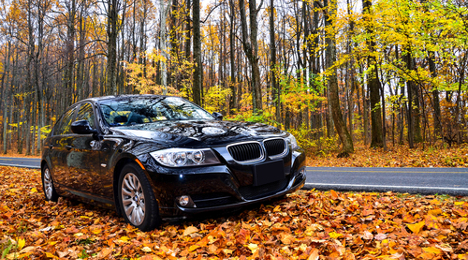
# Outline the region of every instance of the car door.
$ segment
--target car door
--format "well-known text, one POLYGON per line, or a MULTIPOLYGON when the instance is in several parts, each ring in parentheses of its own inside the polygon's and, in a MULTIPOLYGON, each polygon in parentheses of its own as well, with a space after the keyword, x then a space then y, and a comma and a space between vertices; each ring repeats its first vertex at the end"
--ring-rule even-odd
MULTIPOLYGON (((99 142, 93 134, 73 134, 71 141, 71 150, 67 157, 67 167, 70 173, 71 180, 69 183, 71 188, 79 192, 89 193, 95 195, 101 195, 102 191, 102 187, 100 177, 100 149, 96 149, 95 142, 99 142)), ((96 129, 97 127, 93 104, 87 102, 81 104, 78 110, 76 117, 73 121, 82 120, 87 120, 92 129, 96 129)))
POLYGON ((71 123, 75 116, 77 110, 77 106, 73 106, 66 111, 61 118, 60 123, 57 128, 49 144, 49 148, 51 149, 51 161, 54 180, 60 185, 64 186, 69 187, 71 178, 70 173, 67 166, 67 158, 71 150, 71 146, 73 139, 73 135, 71 131, 71 123))

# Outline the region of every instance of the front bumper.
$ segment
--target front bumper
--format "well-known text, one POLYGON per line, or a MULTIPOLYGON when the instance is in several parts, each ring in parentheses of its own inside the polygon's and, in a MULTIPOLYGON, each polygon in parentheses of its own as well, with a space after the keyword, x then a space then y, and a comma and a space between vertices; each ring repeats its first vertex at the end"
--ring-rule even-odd
POLYGON ((255 199, 248 200, 244 199, 243 201, 235 202, 227 204, 215 206, 198 208, 190 207, 182 207, 176 203, 176 208, 177 206, 178 211, 185 213, 194 214, 203 213, 213 211, 219 211, 229 209, 235 209, 275 198, 280 197, 286 194, 294 192, 300 189, 304 186, 305 180, 306 180, 305 167, 304 167, 290 180, 286 188, 269 195, 255 199))
POLYGON ((154 193, 159 205, 159 209, 161 217, 179 217, 214 211, 220 211, 230 209, 237 209, 249 205, 276 198, 295 191, 303 187, 306 179, 305 168, 305 153, 301 150, 297 150, 290 153, 283 159, 286 171, 284 179, 259 186, 254 186, 252 182, 252 177, 245 165, 238 166, 247 171, 243 171, 239 175, 239 168, 228 163, 221 165, 187 168, 168 168, 160 166, 151 158, 139 158, 145 164, 148 176, 151 181, 154 193), (186 194, 191 197, 195 205, 190 207, 183 207, 176 202, 177 198, 186 194))

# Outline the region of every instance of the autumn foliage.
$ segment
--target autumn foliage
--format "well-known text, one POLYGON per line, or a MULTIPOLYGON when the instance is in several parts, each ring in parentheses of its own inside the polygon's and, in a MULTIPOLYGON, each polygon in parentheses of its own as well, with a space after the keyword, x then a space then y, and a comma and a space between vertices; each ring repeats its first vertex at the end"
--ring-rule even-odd
POLYGON ((127 224, 112 211, 68 199, 60 199, 58 203, 45 202, 41 188, 39 171, 7 167, 0 167, 0 246, 2 257, 9 259, 131 259, 315 259, 468 259, 468 241, 467 234, 468 218, 468 200, 446 196, 425 196, 391 193, 344 193, 332 191, 301 191, 270 203, 211 219, 206 216, 198 220, 163 224, 160 229, 144 233, 127 224))
POLYGON ((336 158, 338 153, 337 149, 324 152, 317 152, 310 149, 307 155, 307 165, 315 167, 468 167, 468 145, 464 144, 459 146, 449 148, 437 147, 428 147, 424 148, 410 149, 406 146, 402 145, 393 146, 386 150, 381 148, 369 149, 361 143, 356 145, 355 153, 346 158, 336 158))

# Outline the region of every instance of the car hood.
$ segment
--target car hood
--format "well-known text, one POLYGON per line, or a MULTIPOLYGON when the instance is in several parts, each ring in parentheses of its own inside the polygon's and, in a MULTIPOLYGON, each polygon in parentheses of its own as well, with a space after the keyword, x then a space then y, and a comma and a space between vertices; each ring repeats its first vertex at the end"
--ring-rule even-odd
POLYGON ((203 143, 210 144, 257 139, 263 139, 272 136, 285 135, 286 133, 275 127, 268 125, 259 123, 232 121, 220 121, 216 120, 198 121, 190 120, 182 121, 179 120, 175 121, 166 121, 130 126, 111 127, 111 131, 117 135, 123 135, 133 137, 139 137, 153 139, 157 141, 170 142, 181 142, 186 143, 191 140, 202 141, 203 143))

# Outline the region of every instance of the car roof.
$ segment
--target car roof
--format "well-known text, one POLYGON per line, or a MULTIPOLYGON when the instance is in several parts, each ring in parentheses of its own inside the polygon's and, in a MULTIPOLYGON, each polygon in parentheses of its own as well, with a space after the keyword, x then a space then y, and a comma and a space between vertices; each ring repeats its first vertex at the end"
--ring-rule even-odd
POLYGON ((123 95, 114 95, 98 97, 94 97, 82 100, 79 102, 84 102, 88 101, 95 102, 99 103, 100 101, 111 100, 113 99, 118 100, 126 99, 139 98, 147 99, 148 98, 157 98, 170 97, 179 98, 181 97, 173 96, 160 95, 146 94, 125 94, 123 95))

